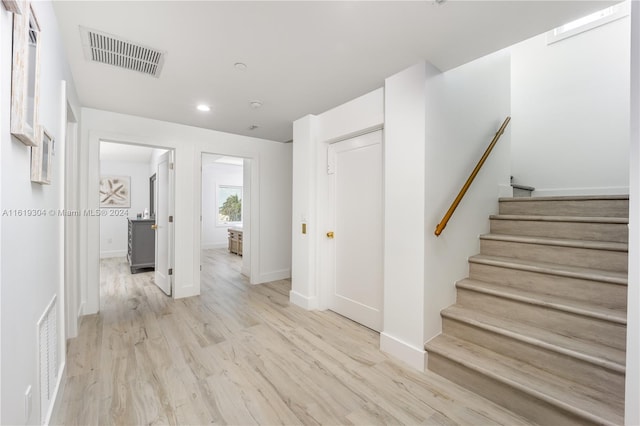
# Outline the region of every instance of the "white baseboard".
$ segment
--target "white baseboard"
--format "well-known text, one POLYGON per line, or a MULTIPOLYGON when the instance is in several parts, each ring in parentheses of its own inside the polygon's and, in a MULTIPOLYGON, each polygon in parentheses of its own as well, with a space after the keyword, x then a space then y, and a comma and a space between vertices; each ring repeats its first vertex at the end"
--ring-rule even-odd
POLYGON ((576 196, 599 195, 625 195, 629 194, 629 187, 590 187, 586 188, 536 188, 531 195, 536 197, 540 196, 576 196))
POLYGON ((306 310, 313 310, 317 309, 318 305, 316 297, 308 297, 296 292, 292 290, 290 292, 290 303, 300 307, 306 310))
POLYGON ((66 362, 61 366, 53 396, 53 402, 50 406, 46 416, 44 424, 49 425, 59 407, 62 402, 62 397, 66 383, 66 362))
POLYGON ((426 359, 426 351, 423 349, 417 348, 392 336, 391 336, 384 332, 380 333, 380 350, 404 362, 413 368, 421 371, 425 371, 426 359))
POLYGON ((275 281, 291 278, 291 269, 284 269, 280 270, 261 274, 256 282, 251 282, 257 284, 275 281))
POLYGON ((77 316, 79 322, 80 319, 84 314, 85 303, 83 300, 80 305, 78 309, 77 316))
POLYGON ((122 257, 126 257, 128 251, 124 250, 112 250, 110 251, 101 251, 100 254, 100 258, 102 259, 109 258, 122 257))
POLYGON ((202 249, 207 250, 212 249, 216 249, 227 248, 228 246, 228 242, 225 242, 221 243, 203 243, 202 245, 202 249))

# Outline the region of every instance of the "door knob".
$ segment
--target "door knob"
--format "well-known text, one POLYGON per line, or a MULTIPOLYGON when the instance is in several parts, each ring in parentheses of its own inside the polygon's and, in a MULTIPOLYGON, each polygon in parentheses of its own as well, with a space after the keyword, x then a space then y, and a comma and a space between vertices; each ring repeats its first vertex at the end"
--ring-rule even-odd
POLYGON ((328 231, 330 232, 327 232, 326 236, 330 239, 333 239, 334 237, 334 232, 332 231, 328 231))
POLYGON ((154 230, 157 230, 158 229, 158 225, 157 224, 153 224, 152 226, 151 224, 151 228, 154 230))

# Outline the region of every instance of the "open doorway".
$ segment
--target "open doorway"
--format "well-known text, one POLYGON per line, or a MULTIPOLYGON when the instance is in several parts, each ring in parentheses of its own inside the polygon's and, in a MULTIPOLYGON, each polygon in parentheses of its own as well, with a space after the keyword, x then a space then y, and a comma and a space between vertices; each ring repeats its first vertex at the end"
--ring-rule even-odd
POLYGON ((209 268, 225 266, 231 274, 240 274, 250 280, 250 207, 250 173, 251 161, 243 158, 216 154, 202 153, 202 162, 201 186, 202 190, 201 215, 201 289, 206 289, 206 280, 210 277, 209 268))
MULTIPOLYGON (((155 286, 168 296, 172 293, 171 270, 173 263, 173 220, 173 180, 170 172, 173 152, 165 149, 114 142, 100 141, 100 283, 115 279, 121 274, 135 275, 138 282, 155 286)), ((102 298, 106 296, 100 291, 101 305, 102 298)))

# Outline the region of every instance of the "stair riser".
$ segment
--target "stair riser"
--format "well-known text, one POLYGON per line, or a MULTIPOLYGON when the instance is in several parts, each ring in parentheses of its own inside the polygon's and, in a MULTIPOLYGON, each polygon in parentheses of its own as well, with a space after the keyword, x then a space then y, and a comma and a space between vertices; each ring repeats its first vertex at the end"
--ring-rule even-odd
POLYGON ((532 244, 516 242, 481 239, 480 244, 481 254, 506 257, 574 266, 614 271, 626 272, 628 267, 627 262, 627 252, 605 250, 532 244))
POLYGON ((624 400, 625 380, 624 374, 606 369, 600 366, 553 351, 543 348, 469 324, 445 317, 443 317, 443 333, 462 339, 486 348, 498 353, 530 364, 567 379, 579 383, 596 390, 592 396, 599 399, 605 396, 612 405, 624 400))
POLYGON ((428 361, 428 369, 500 405, 541 425, 586 425, 593 424, 585 419, 577 417, 573 414, 528 394, 507 384, 470 369, 459 363, 435 353, 429 352, 428 361))
POLYGON ((628 218, 628 200, 537 200, 528 200, 524 202, 520 201, 500 201, 499 206, 499 214, 522 215, 570 216, 591 217, 615 217, 628 218))
POLYGON ((501 219, 491 219, 491 233, 500 234, 572 239, 594 241, 606 241, 628 243, 628 229, 626 224, 567 222, 539 221, 501 219))
POLYGON ((564 336, 600 343, 624 350, 626 346, 626 327, 619 324, 547 308, 537 305, 533 305, 465 289, 457 288, 457 303, 462 306, 480 311, 500 317, 504 317, 553 331, 564 336))
POLYGON ((534 291, 550 295, 593 303, 606 308, 626 310, 627 302, 627 287, 623 285, 613 284, 602 282, 520 270, 470 262, 469 267, 470 278, 475 280, 506 285, 523 290, 534 291))

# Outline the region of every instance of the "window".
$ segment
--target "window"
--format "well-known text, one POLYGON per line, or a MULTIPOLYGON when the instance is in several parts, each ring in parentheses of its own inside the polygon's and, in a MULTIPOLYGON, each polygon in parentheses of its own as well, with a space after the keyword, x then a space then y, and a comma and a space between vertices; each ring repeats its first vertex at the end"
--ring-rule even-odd
POLYGON ((240 186, 219 185, 217 188, 217 209, 218 213, 217 218, 217 225, 242 224, 242 187, 240 186))
POLYGON ((547 44, 551 44, 573 36, 619 19, 628 15, 630 11, 628 2, 623 2, 583 17, 561 26, 547 33, 547 44))

